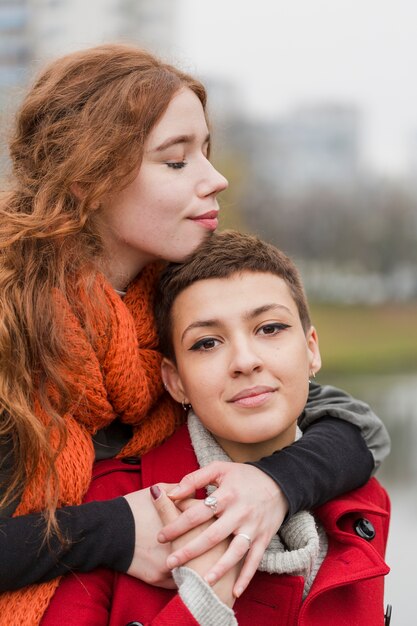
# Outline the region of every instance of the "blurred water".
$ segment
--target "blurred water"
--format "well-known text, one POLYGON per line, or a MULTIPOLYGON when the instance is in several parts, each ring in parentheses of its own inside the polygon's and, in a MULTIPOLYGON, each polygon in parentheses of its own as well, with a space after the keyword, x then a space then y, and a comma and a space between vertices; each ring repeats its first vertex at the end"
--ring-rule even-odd
POLYGON ((388 490, 392 505, 392 513, 387 554, 387 561, 392 570, 386 580, 385 601, 393 605, 391 626, 415 626, 417 621, 414 595, 417 593, 416 573, 417 553, 417 373, 399 376, 381 376, 371 377, 365 376, 332 380, 336 384, 360 398, 368 402, 385 423, 392 439, 392 452, 376 476, 388 490))

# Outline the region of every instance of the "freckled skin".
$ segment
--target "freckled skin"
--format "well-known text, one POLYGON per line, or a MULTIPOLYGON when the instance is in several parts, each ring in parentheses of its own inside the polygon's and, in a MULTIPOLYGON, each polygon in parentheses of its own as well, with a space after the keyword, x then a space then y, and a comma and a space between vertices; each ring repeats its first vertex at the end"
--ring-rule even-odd
POLYGON ((202 105, 197 96, 190 89, 181 89, 173 98, 163 116, 150 133, 145 143, 144 157, 135 179, 123 190, 102 199, 99 220, 100 229, 104 240, 108 265, 106 273, 116 288, 123 289, 139 272, 146 264, 157 259, 181 261, 197 247, 210 231, 207 225, 192 219, 209 212, 218 212, 217 194, 227 187, 227 181, 213 166, 207 158, 208 146, 208 129, 202 105), (189 138, 163 149, 157 150, 171 139, 189 138))

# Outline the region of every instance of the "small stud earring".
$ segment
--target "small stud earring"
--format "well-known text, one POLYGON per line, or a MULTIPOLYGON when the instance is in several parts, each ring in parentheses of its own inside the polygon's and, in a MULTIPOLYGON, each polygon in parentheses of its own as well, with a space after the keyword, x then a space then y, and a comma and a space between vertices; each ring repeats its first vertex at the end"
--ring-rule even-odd
POLYGON ((313 382, 312 381, 311 378, 313 378, 314 379, 316 375, 314 371, 314 370, 311 369, 310 372, 309 383, 313 382))

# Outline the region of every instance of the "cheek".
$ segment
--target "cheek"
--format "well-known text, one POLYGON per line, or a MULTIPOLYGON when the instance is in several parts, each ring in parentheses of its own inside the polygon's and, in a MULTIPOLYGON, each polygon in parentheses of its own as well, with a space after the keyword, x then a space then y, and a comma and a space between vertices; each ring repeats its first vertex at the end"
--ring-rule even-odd
POLYGON ((202 393, 201 385, 199 385, 200 375, 200 369, 193 361, 193 359, 185 359, 180 363, 177 357, 177 364, 182 387, 186 395, 189 402, 194 406, 199 403, 202 393))
POLYGON ((285 386, 289 389, 291 389, 291 393, 295 393, 297 389, 301 391, 308 388, 308 383, 310 367, 309 355, 305 347, 300 346, 299 348, 296 347, 288 351, 285 356, 281 354, 277 365, 276 374, 285 382, 285 386))
POLYGON ((298 345, 293 347, 291 351, 291 361, 293 369, 298 371, 300 375, 303 375, 305 371, 309 371, 310 361, 310 352, 307 345, 304 342, 300 342, 298 345))
POLYGON ((162 187, 158 180, 148 176, 136 180, 127 188, 121 192, 121 202, 132 209, 138 209, 145 211, 155 210, 159 205, 163 205, 164 200, 169 192, 169 188, 165 187, 162 187))
POLYGON ((218 372, 203 363, 196 364, 195 362, 189 365, 188 371, 193 373, 186 377, 184 386, 191 403, 197 413, 197 407, 201 407, 202 410, 210 413, 210 409, 217 401, 222 390, 221 380, 224 380, 224 376, 219 378, 218 372))

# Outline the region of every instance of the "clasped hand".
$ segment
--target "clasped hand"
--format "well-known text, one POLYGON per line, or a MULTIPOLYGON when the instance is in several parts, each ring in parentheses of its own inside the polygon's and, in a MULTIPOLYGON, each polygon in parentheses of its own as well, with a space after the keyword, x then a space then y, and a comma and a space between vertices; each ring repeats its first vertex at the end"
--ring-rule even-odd
POLYGON ((218 502, 215 512, 202 501, 196 501, 173 520, 163 527, 155 508, 151 506, 148 489, 125 496, 135 517, 136 535, 135 553, 128 573, 152 584, 173 587, 173 583, 169 576, 169 569, 187 563, 229 538, 229 544, 224 546, 221 554, 203 576, 212 586, 245 557, 242 568, 233 588, 233 595, 239 597, 251 580, 272 537, 279 530, 288 509, 288 503, 278 485, 266 474, 254 466, 239 463, 215 462, 185 476, 177 486, 160 484, 176 504, 180 506, 181 501, 194 495, 195 490, 213 484, 216 488, 213 494, 218 502), (179 547, 170 544, 179 537, 210 520, 211 524, 200 529, 198 534, 179 547), (246 536, 251 539, 249 551, 246 536), (158 542, 154 536, 156 528, 158 542))

